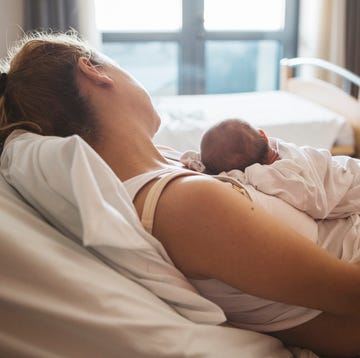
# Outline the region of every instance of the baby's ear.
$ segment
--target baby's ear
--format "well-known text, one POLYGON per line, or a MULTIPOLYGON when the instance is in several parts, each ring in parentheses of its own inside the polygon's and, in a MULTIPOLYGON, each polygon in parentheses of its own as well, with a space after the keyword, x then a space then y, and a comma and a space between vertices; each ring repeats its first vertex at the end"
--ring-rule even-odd
POLYGON ((269 140, 267 136, 263 130, 259 129, 258 131, 262 137, 266 140, 267 143, 269 140))
POLYGON ((81 72, 89 79, 95 81, 95 83, 102 85, 109 85, 113 82, 111 78, 106 74, 103 67, 101 66, 96 65, 92 64, 90 60, 85 57, 80 57, 78 60, 78 66, 81 72))

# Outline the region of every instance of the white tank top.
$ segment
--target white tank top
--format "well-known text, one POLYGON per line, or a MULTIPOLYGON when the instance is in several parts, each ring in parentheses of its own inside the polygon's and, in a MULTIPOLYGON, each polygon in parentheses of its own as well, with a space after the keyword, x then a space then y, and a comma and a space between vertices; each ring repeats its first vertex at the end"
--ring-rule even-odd
MULTIPOLYGON (((276 302, 249 295, 218 280, 213 279, 203 280, 188 279, 200 294, 221 307, 225 313, 229 323, 237 327, 262 332, 269 332, 283 330, 297 326, 314 318, 321 313, 320 311, 276 302)), ((174 178, 184 175, 203 175, 187 170, 170 166, 165 168, 139 175, 124 182, 125 187, 133 201, 140 188, 156 178, 161 178, 150 190, 145 202, 142 221, 146 229, 151 233, 153 220, 157 202, 165 185, 174 178)), ((264 194, 249 186, 243 186, 251 199, 273 215, 281 219, 286 218, 286 222, 297 231, 316 242, 317 238, 317 225, 313 219, 278 198, 264 194)))

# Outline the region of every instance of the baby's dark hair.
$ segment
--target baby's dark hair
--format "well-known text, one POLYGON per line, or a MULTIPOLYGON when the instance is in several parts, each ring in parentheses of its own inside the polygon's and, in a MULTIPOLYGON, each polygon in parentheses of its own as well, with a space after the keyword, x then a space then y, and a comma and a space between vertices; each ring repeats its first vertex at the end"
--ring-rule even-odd
POLYGON ((227 119, 218 123, 205 132, 201 140, 201 159, 208 172, 215 174, 225 171, 229 171, 233 169, 239 169, 243 171, 247 167, 256 163, 262 163, 266 157, 269 149, 268 143, 264 137, 258 131, 245 121, 240 119, 227 119))

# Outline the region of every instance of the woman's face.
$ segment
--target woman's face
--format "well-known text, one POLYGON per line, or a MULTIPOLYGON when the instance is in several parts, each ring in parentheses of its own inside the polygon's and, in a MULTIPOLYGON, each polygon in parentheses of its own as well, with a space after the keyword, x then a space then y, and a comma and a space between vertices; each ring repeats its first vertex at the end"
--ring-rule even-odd
POLYGON ((161 120, 158 114, 154 108, 150 97, 146 89, 133 77, 127 72, 116 65, 110 64, 106 66, 110 76, 114 82, 114 88, 116 96, 116 103, 114 103, 114 110, 118 109, 120 113, 124 113, 125 110, 132 115, 131 119, 140 121, 140 123, 149 133, 152 137, 156 133, 160 125, 161 120))

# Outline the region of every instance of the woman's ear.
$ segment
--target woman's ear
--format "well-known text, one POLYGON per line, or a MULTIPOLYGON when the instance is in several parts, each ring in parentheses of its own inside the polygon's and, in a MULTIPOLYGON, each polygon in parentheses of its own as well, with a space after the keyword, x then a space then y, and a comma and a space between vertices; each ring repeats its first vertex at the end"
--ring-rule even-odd
POLYGON ((111 85, 113 82, 112 78, 108 76, 104 70, 104 67, 102 66, 92 64, 90 60, 88 58, 84 57, 80 57, 78 60, 78 67, 82 74, 92 81, 99 85, 105 85, 103 86, 111 85))
POLYGON ((269 140, 267 136, 263 130, 259 129, 258 130, 258 131, 262 137, 266 140, 267 143, 269 140))

